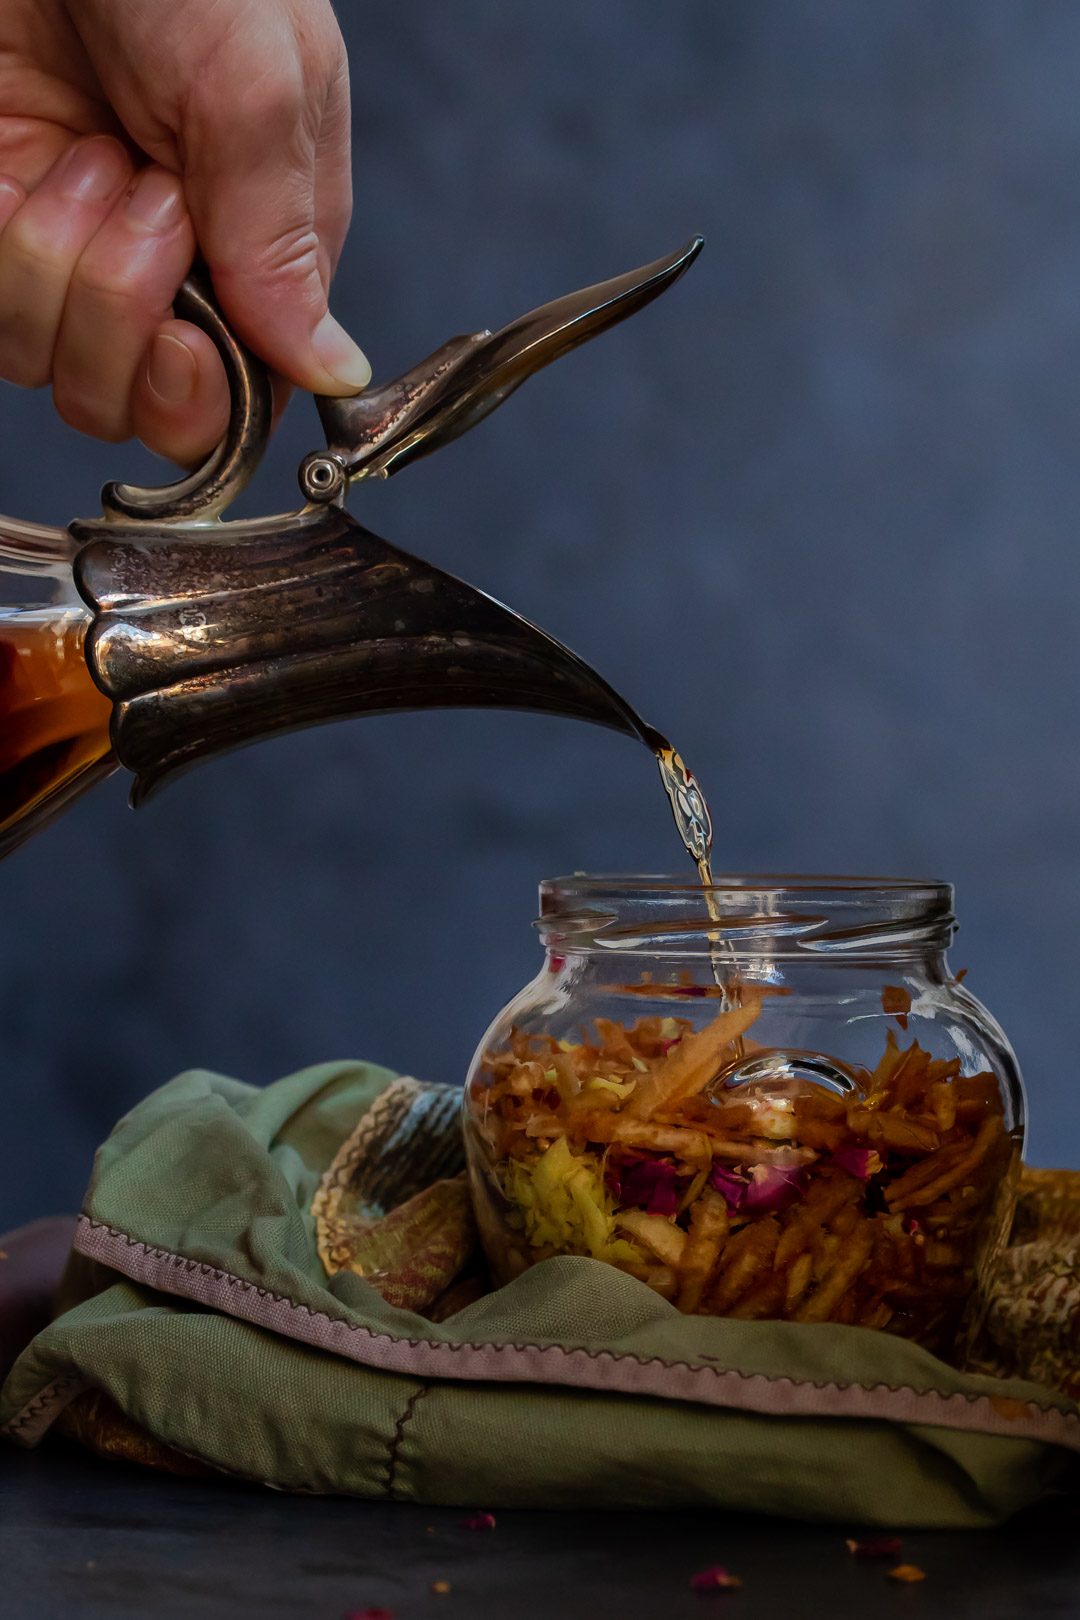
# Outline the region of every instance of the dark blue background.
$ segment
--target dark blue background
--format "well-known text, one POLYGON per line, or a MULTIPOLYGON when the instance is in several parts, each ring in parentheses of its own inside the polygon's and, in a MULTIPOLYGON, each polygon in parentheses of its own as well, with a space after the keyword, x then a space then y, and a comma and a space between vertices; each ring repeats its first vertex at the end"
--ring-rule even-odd
MULTIPOLYGON (((1030 1084, 1035 1162, 1077 1162, 1080 1119, 1074 1100, 1078 886, 1077 551, 1074 524, 1080 488, 1080 9, 1062 2, 703 0, 555 0, 528 8, 495 0, 413 0, 409 6, 349 2, 340 8, 353 59, 357 210, 335 303, 386 377, 457 331, 501 323, 537 301, 652 258, 701 229, 707 252, 678 289, 631 323, 546 372, 472 437, 353 501, 369 525, 505 598, 583 653, 684 748, 711 792, 720 862, 732 869, 879 870, 954 879, 964 928, 953 958, 1010 1032, 1030 1084)), ((182 1066, 207 1064, 260 1082, 317 1059, 357 1054, 448 1081, 459 1079, 485 1023, 538 964, 530 923, 537 879, 568 869, 662 869, 676 862, 672 831, 648 755, 612 734, 534 717, 443 714, 356 722, 286 739, 204 768, 133 817, 117 778, 0 868, 0 1224, 78 1203, 93 1147, 123 1108, 182 1066)), ((146 472, 140 451, 93 446, 61 428, 46 398, 5 393, 0 507, 54 521, 93 512, 103 477, 146 472)), ((314 411, 296 402, 248 509, 294 505, 297 459, 319 442, 314 411)))

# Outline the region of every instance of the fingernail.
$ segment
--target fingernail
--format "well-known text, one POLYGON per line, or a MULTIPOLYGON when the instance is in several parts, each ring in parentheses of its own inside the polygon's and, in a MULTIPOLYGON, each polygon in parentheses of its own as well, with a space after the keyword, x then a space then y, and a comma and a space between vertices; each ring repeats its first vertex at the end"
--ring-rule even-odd
POLYGON ((371 379, 371 367, 365 355, 333 317, 327 313, 312 333, 312 347, 319 361, 324 367, 346 391, 353 392, 365 388, 371 379))
POLYGON ((151 231, 164 232, 177 223, 183 214, 184 204, 180 185, 175 176, 160 168, 151 168, 144 171, 137 179, 127 199, 127 212, 136 221, 151 231))
POLYGON ((66 199, 83 202, 106 201, 122 182, 129 170, 128 158, 119 143, 110 137, 98 137, 87 141, 80 141, 69 152, 61 177, 61 190, 66 199))
POLYGON ((188 402, 194 394, 197 380, 197 363, 191 351, 181 340, 165 333, 159 333, 152 342, 147 363, 147 380, 151 390, 166 405, 177 406, 188 402))

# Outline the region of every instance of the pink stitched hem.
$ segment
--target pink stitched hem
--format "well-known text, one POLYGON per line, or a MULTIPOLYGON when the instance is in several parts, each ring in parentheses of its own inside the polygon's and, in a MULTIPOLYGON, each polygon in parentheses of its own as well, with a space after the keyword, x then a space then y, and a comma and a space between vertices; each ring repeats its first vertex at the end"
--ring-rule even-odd
MULTIPOLYGON (((370 1367, 424 1379, 553 1385, 695 1403, 771 1415, 824 1416, 905 1422, 1040 1441, 1080 1452, 1080 1415, 1012 1400, 996 1404, 991 1396, 921 1391, 907 1387, 816 1382, 637 1355, 530 1343, 489 1342, 448 1344, 433 1340, 403 1338, 331 1316, 204 1263, 148 1245, 84 1215, 79 1218, 74 1241, 77 1251, 155 1290, 175 1294, 277 1334, 370 1367)), ((25 1413, 12 1421, 25 1425, 25 1413)))
POLYGON ((72 1374, 58 1377, 46 1386, 0 1430, 0 1436, 29 1449, 33 1448, 68 1404, 90 1386, 90 1381, 72 1374))

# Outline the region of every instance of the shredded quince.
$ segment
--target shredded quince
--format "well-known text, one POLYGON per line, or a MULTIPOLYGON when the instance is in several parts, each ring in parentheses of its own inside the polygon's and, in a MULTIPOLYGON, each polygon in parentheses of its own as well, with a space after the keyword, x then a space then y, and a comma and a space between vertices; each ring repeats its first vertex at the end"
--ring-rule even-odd
POLYGON ((573 1155, 565 1136, 558 1138, 534 1163, 513 1159, 504 1167, 503 1194, 520 1216, 522 1228, 531 1246, 583 1254, 611 1262, 639 1262, 644 1256, 636 1245, 616 1237, 612 1202, 605 1189, 599 1160, 592 1154, 573 1155))
POLYGON ((636 1080, 631 1078, 624 1082, 598 1075, 587 1081, 585 1089, 591 1091, 607 1091, 622 1099, 628 1097, 636 1087, 636 1080))
POLYGON ((745 992, 741 1003, 697 1030, 687 1018, 646 1016, 629 1023, 598 1017, 576 1043, 563 1035, 512 1031, 505 1045, 487 1052, 470 1091, 472 1140, 485 1178, 496 1193, 484 1241, 497 1276, 514 1277, 529 1264, 564 1252, 617 1264, 684 1312, 744 1318, 838 1323, 903 1333, 941 1354, 950 1354, 1018 1150, 993 1071, 963 1075, 959 1056, 936 1058, 910 1036, 902 1047, 891 1030, 876 1068, 853 1071, 852 1090, 841 1094, 796 1077, 778 1087, 726 1081, 762 1002, 745 992))

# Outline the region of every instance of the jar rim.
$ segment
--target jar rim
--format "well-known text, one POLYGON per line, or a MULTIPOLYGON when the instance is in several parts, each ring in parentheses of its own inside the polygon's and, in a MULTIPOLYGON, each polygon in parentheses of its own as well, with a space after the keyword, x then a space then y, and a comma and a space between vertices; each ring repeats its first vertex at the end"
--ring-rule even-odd
POLYGON ((945 950, 955 929, 952 885, 942 880, 880 876, 795 874, 717 874, 709 887, 685 875, 580 873, 541 882, 539 929, 550 950, 698 957, 724 945, 730 956, 808 958, 840 957, 863 961, 927 955, 945 950))
POLYGON ((741 896, 749 892, 772 895, 822 893, 842 904, 845 896, 853 903, 876 895, 891 895, 952 903, 954 885, 941 879, 870 875, 773 873, 715 873, 711 885, 704 885, 694 876, 679 874, 598 874, 579 872, 541 881, 540 897, 623 893, 636 896, 678 894, 721 894, 727 891, 741 896))

